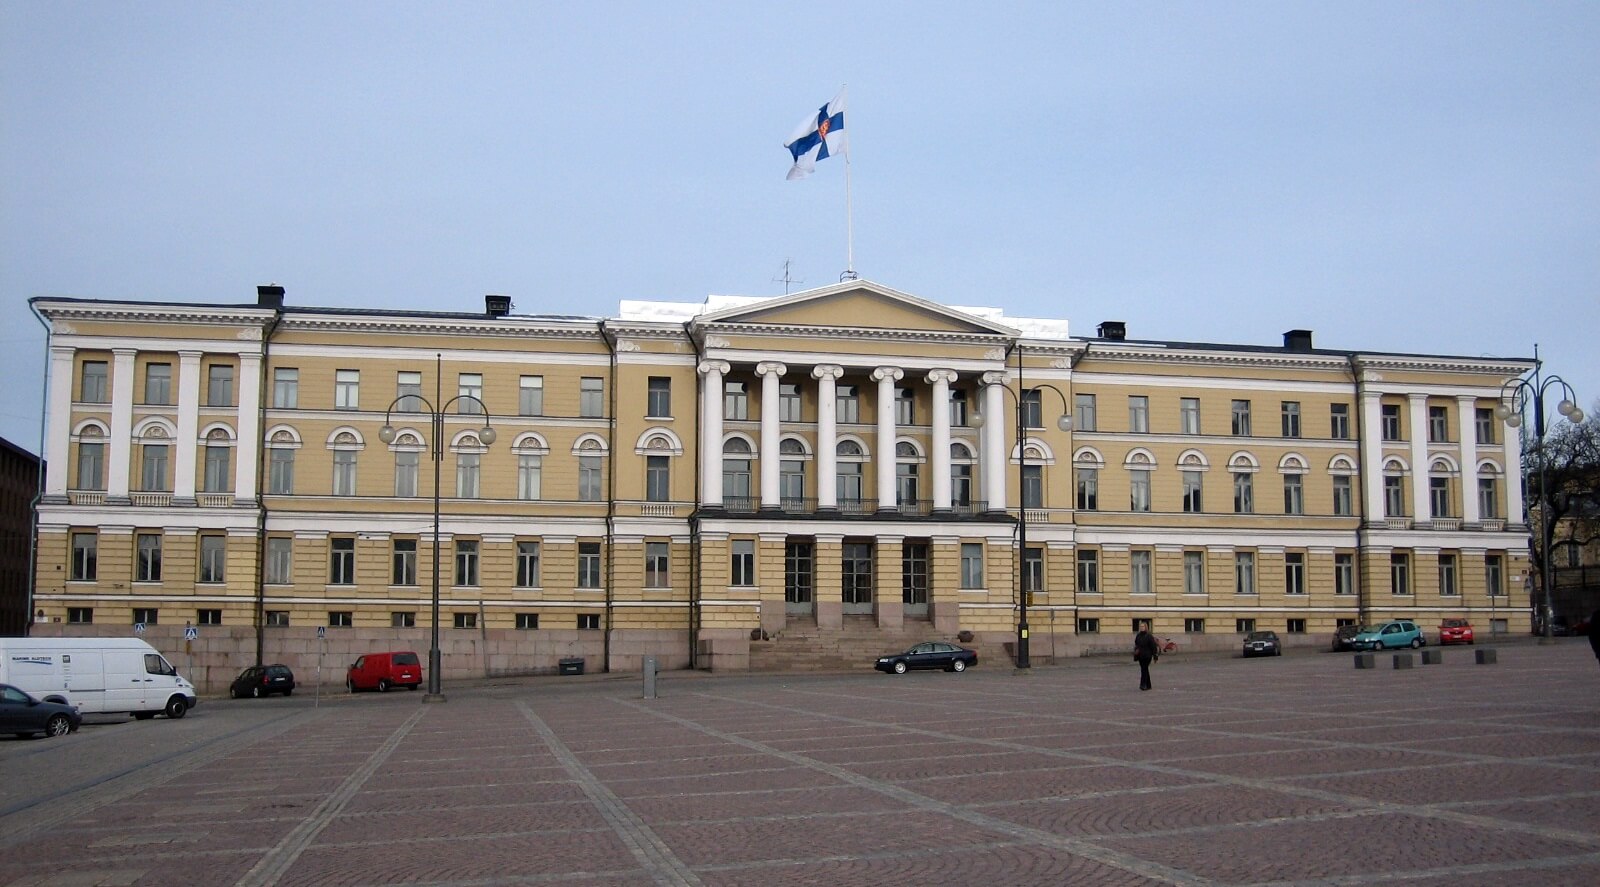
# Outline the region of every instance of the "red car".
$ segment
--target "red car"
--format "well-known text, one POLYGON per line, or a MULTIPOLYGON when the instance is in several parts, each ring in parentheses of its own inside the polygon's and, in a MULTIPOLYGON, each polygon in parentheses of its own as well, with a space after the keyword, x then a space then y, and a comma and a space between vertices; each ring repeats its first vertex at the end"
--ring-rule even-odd
POLYGON ((376 689, 380 692, 387 692, 391 687, 404 686, 413 691, 422 683, 423 670, 416 652, 399 652, 369 653, 359 658, 350 667, 347 673, 347 689, 351 692, 367 689, 376 689))
POLYGON ((1442 620, 1439 632, 1440 640, 1440 645, 1463 643, 1470 645, 1474 644, 1474 634, 1472 626, 1466 619, 1452 618, 1442 620))

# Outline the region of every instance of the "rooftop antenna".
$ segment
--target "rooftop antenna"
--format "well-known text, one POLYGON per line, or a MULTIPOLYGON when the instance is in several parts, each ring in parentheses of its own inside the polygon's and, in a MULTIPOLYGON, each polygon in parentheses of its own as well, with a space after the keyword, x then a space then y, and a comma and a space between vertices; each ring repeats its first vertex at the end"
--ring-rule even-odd
POLYGON ((804 284, 803 279, 797 279, 792 277, 792 258, 786 258, 783 264, 783 276, 780 278, 774 278, 772 282, 782 282, 784 285, 784 295, 789 294, 791 284, 804 284))

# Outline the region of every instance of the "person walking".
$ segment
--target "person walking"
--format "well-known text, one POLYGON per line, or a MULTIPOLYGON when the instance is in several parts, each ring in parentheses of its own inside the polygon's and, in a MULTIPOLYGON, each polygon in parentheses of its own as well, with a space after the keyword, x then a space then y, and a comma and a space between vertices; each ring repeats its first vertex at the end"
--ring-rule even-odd
POLYGON ((1155 637, 1150 633, 1148 621, 1140 621, 1139 630, 1134 640, 1134 657, 1140 667, 1140 691, 1146 691, 1152 688, 1151 678, 1149 669, 1151 663, 1159 657, 1159 645, 1155 637))
POLYGON ((1588 637, 1589 643, 1597 659, 1600 660, 1600 608, 1598 608, 1590 615, 1588 630, 1588 637))

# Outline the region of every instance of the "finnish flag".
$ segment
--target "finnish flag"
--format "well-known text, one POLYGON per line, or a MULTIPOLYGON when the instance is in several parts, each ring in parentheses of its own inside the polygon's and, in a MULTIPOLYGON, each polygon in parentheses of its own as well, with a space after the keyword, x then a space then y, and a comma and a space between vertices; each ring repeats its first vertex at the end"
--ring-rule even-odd
POLYGON ((814 170, 815 162, 837 154, 847 154, 847 144, 844 120, 846 93, 842 88, 835 98, 801 123, 785 145, 794 157, 794 163, 787 175, 788 180, 803 178, 814 170))

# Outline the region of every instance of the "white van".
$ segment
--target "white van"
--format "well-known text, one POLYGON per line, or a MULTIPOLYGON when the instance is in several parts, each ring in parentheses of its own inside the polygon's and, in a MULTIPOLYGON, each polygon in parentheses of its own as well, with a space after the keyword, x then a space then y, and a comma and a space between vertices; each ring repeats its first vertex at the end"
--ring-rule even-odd
POLYGON ((142 720, 163 712, 170 718, 181 718, 198 702, 195 688, 151 645, 137 638, 0 638, 0 683, 11 684, 40 699, 74 705, 83 713, 106 713, 127 712, 142 720))

